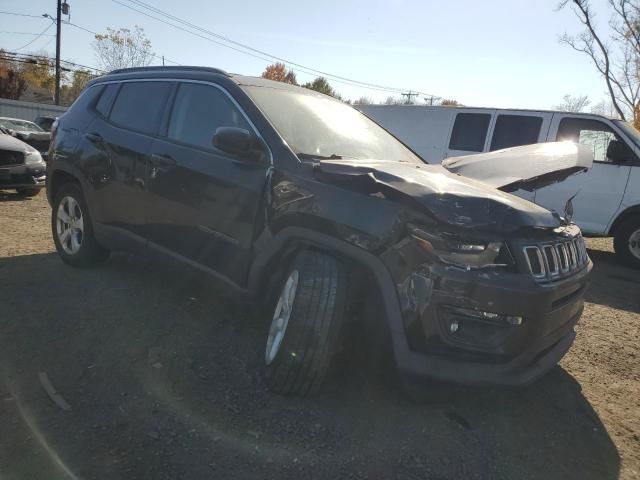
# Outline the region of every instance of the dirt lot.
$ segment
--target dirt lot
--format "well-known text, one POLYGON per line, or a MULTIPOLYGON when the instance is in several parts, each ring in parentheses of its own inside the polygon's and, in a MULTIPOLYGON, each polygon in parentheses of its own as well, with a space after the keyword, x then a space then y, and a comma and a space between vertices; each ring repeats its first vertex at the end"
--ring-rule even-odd
POLYGON ((284 398, 267 393, 259 373, 262 344, 261 326, 217 287, 191 273, 124 255, 114 255, 102 268, 81 271, 63 265, 55 254, 49 231, 49 210, 44 193, 28 201, 0 192, 0 479, 248 478, 465 479, 640 479, 640 273, 615 264, 609 240, 589 240, 590 253, 596 265, 576 344, 560 366, 543 379, 525 390, 475 389, 435 386, 434 402, 415 406, 369 377, 357 361, 348 362, 317 398, 307 399, 284 398), (38 378, 43 371, 72 409, 64 410, 50 400, 38 378))

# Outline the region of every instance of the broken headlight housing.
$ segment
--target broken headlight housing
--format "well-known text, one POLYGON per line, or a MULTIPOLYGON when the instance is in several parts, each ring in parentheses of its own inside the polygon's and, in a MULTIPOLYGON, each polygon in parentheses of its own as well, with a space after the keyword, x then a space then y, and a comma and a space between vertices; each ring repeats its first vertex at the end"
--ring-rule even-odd
POLYGON ((419 247, 428 254, 435 256, 443 262, 470 270, 491 267, 506 267, 514 265, 514 261, 505 243, 501 241, 468 240, 446 235, 430 233, 415 225, 408 225, 411 236, 419 247))

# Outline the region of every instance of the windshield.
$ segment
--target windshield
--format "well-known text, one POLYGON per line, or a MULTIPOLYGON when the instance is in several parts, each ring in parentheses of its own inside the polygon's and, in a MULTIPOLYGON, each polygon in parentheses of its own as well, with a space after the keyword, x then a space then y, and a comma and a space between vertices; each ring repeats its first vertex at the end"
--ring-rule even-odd
POLYGON ((11 130, 33 132, 43 132, 44 130, 37 125, 31 122, 17 119, 8 119, 0 119, 0 125, 11 130))
POLYGON ((324 158, 338 157, 358 159, 369 159, 423 163, 422 160, 381 127, 356 110, 341 102, 319 94, 309 94, 264 87, 249 86, 244 88, 271 122, 276 129, 296 154, 324 158))
POLYGON ((619 127, 625 132, 638 148, 640 148, 640 133, 631 123, 620 120, 613 120, 615 124, 619 127))

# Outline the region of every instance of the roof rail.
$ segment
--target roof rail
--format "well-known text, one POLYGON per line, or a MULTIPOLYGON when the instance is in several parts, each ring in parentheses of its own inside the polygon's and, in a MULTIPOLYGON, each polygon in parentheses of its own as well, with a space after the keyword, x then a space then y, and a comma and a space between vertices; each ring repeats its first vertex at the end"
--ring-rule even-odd
POLYGON ((200 66, 155 66, 139 67, 123 68, 110 71, 108 74, 134 73, 139 72, 158 72, 167 71, 171 72, 178 71, 199 71, 220 74, 227 76, 230 76, 226 71, 217 68, 200 66))

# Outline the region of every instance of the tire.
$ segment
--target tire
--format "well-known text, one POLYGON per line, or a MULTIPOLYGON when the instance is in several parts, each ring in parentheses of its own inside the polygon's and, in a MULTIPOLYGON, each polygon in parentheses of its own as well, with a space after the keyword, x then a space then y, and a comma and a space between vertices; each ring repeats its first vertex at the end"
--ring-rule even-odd
POLYGON ((343 267, 333 256, 310 250, 299 253, 294 259, 290 267, 281 278, 276 294, 271 303, 271 317, 265 352, 265 380, 268 388, 277 394, 305 396, 316 392, 325 378, 334 355, 338 351, 342 337, 342 329, 346 315, 347 281, 343 267))
POLYGON ((56 195, 53 204, 51 221, 52 233, 56 249, 63 262, 76 267, 87 267, 102 263, 109 255, 109 251, 97 243, 94 236, 90 215, 80 186, 75 183, 67 183, 62 186, 56 195), (62 215, 66 214, 69 219, 69 207, 72 206, 74 221, 66 222, 62 215), (63 231, 67 230, 73 232, 64 237, 60 234, 59 229, 63 231), (65 228, 65 224, 69 226, 73 224, 72 228, 65 228))
POLYGON ((23 197, 32 197, 37 196, 40 192, 41 188, 20 188, 16 190, 17 194, 23 197))
POLYGON ((614 249, 618 259, 623 265, 635 268, 640 270, 640 216, 637 215, 625 220, 616 230, 614 238, 614 249))

